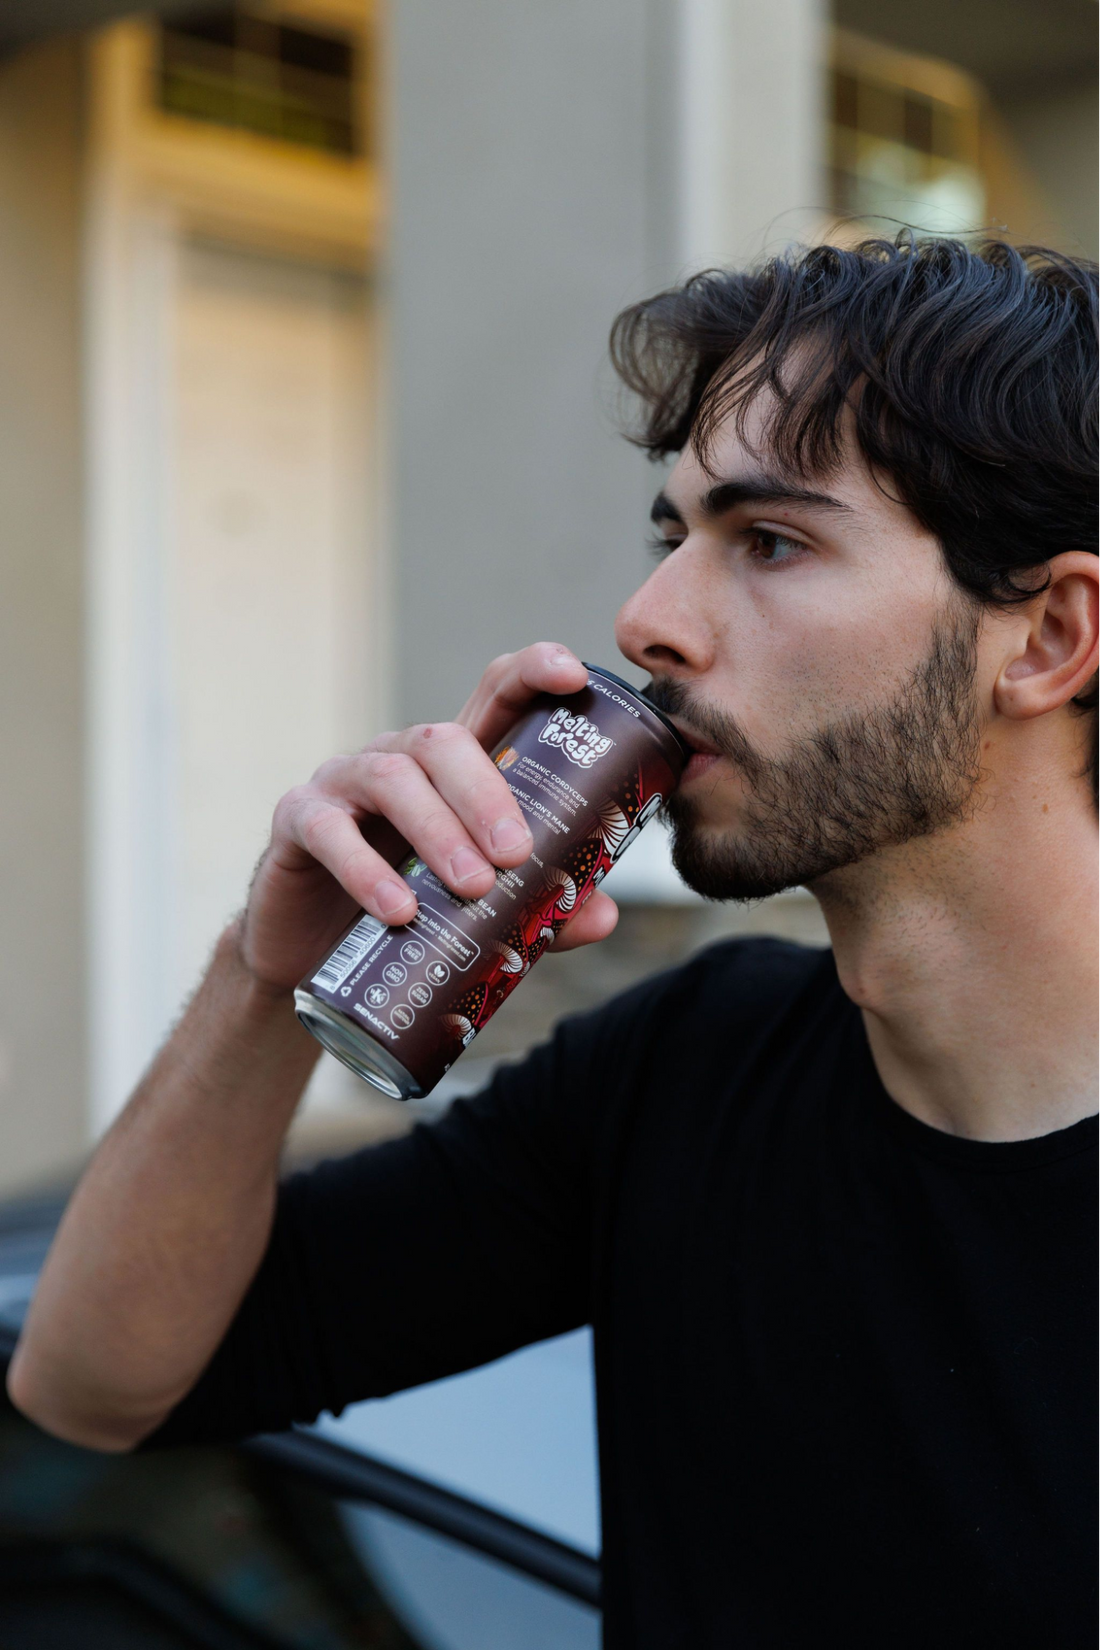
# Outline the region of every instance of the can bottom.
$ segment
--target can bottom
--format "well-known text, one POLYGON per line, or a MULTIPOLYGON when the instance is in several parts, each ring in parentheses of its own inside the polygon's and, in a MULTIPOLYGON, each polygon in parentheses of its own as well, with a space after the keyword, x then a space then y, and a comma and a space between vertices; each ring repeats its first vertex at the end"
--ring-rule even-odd
POLYGON ((300 987, 295 992, 295 1006, 298 1017, 314 1037, 335 1057, 359 1076, 391 1098, 402 1101, 421 1096, 424 1092, 407 1070, 382 1047, 345 1017, 300 987))

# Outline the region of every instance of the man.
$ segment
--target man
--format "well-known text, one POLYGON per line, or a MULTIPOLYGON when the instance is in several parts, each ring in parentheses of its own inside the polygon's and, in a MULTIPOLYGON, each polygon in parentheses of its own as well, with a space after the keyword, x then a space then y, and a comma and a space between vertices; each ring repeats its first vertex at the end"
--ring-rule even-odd
MULTIPOLYGON (((578 689, 585 671, 565 648, 539 644, 493 663, 457 721, 388 733, 283 798, 243 916, 224 933, 198 995, 80 1183, 48 1262, 10 1380, 14 1401, 47 1428, 97 1448, 241 1435, 463 1369, 589 1320, 596 1326, 608 1644, 616 1647, 864 1645, 1068 1646, 1086 1642, 1095 1060, 1095 816, 1087 763, 1097 655, 1097 564, 1092 534, 1092 272, 1056 255, 905 241, 791 255, 752 274, 708 274, 619 318, 614 358, 645 409, 639 439, 655 454, 680 453, 656 501, 660 564, 618 616, 618 641, 697 750, 669 807, 681 873, 708 897, 744 899, 805 882, 823 905, 832 952, 762 941, 724 943, 581 1018, 435 1125, 277 1186, 279 1144, 317 1053, 292 1015, 290 991, 360 905, 392 922, 408 921, 416 902, 389 869, 408 842, 457 893, 478 897, 531 846, 522 816, 485 753, 533 693, 578 689)), ((558 945, 597 941, 614 925, 612 900, 595 894, 558 945)))

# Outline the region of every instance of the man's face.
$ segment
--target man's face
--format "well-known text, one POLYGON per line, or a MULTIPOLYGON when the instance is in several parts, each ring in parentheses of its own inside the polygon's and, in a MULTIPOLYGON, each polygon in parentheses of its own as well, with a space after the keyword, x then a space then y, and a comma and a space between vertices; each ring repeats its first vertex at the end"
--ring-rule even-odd
POLYGON ((618 615, 616 633, 621 652, 651 674, 650 693, 705 753, 694 757, 666 810, 674 831, 674 861, 687 883, 713 898, 756 897, 823 877, 884 847, 941 829, 965 816, 978 780, 981 675, 976 611, 947 574, 937 540, 877 485, 856 453, 826 479, 785 476, 768 457, 765 403, 751 408, 742 440, 729 420, 712 445, 706 470, 690 450, 679 457, 653 513, 662 548, 659 566, 618 615))

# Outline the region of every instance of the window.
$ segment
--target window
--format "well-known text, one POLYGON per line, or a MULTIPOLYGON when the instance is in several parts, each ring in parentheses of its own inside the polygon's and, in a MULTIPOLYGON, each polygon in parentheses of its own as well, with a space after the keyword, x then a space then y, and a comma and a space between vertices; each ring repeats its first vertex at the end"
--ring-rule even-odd
POLYGON ((356 49, 351 37, 280 22, 244 7, 222 5, 162 25, 158 88, 158 104, 170 114, 253 132, 277 140, 337 154, 356 155, 363 149, 355 101, 356 49))
POLYGON ((899 53, 844 31, 836 31, 832 78, 831 147, 832 207, 838 214, 872 220, 885 217, 933 232, 956 234, 981 227, 985 212, 985 195, 978 159, 981 94, 975 82, 951 65, 899 53))

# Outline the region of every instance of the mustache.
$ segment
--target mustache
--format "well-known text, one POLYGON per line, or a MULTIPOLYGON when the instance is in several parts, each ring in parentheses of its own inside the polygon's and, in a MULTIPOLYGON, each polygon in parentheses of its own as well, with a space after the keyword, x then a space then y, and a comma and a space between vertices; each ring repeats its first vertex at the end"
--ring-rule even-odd
POLYGON ((751 782, 762 777, 769 764, 752 743, 736 719, 727 712, 694 697, 686 684, 669 677, 651 677, 643 692, 665 714, 677 716, 739 768, 751 782))

